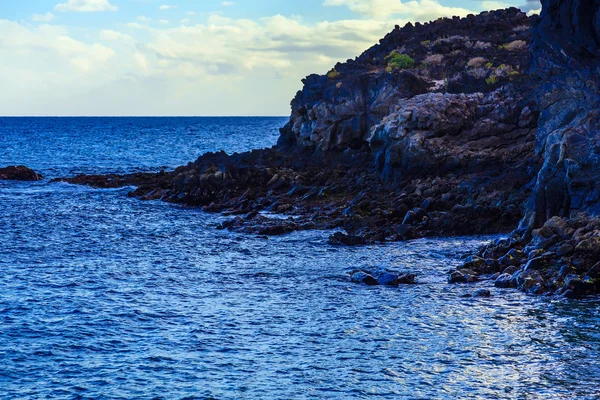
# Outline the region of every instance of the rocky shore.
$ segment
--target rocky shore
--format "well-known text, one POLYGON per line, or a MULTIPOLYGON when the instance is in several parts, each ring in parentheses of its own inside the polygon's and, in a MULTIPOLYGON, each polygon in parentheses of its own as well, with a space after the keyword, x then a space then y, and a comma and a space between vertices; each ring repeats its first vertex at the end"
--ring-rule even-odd
POLYGON ((450 281, 470 281, 484 278, 493 279, 497 287, 512 287, 535 294, 558 294, 568 297, 577 297, 600 293, 600 227, 598 217, 600 209, 600 26, 598 17, 599 7, 595 0, 544 0, 541 19, 534 36, 532 74, 538 75, 542 84, 534 91, 536 103, 541 113, 536 140, 535 151, 543 161, 532 195, 524 206, 525 216, 510 239, 493 244, 484 249, 462 268, 451 276, 450 281))
MULTIPOLYGON (((360 57, 338 64, 325 75, 310 75, 292 102, 292 113, 275 147, 241 154, 209 153, 171 172, 117 176, 80 176, 60 180, 99 187, 137 186, 130 195, 143 200, 162 200, 232 216, 221 228, 261 235, 279 235, 296 230, 343 228, 329 238, 332 244, 355 245, 432 236, 511 232, 510 239, 499 241, 471 256, 466 265, 450 275, 450 282, 469 282, 492 278, 498 287, 517 287, 532 293, 555 293, 570 296, 598 293, 600 228, 595 217, 600 210, 598 120, 599 28, 596 22, 598 7, 593 0, 545 0, 542 16, 528 17, 516 8, 398 27, 360 57)), ((381 282, 367 271, 356 271, 356 281, 381 282)))

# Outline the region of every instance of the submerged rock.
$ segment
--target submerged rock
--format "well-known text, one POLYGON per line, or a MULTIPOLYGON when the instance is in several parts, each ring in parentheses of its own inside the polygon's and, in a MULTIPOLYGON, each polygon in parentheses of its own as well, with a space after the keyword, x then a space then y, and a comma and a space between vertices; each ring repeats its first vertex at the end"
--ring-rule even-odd
POLYGON ((367 244, 367 241, 363 237, 355 235, 351 235, 345 234, 341 232, 337 232, 330 236, 328 242, 329 244, 338 245, 354 246, 367 244))
POLYGON ((352 282, 369 285, 369 286, 373 286, 378 285, 380 284, 376 278, 367 273, 362 271, 359 271, 352 274, 351 277, 352 282))
POLYGON ((415 284, 415 274, 393 272, 384 270, 364 271, 355 271, 351 273, 351 280, 356 283, 361 283, 373 286, 377 285, 388 286, 411 285, 415 284))

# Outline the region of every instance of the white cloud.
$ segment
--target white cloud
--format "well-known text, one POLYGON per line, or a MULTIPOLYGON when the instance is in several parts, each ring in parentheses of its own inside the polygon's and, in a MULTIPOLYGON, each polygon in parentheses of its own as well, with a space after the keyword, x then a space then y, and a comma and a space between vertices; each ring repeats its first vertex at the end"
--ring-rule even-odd
POLYGON ((76 40, 69 36, 67 30, 63 27, 51 25, 41 25, 36 28, 28 28, 16 22, 4 20, 0 20, 0 32, 2 37, 11 37, 10 41, 3 42, 2 52, 14 52, 22 54, 36 54, 40 52, 53 54, 62 60, 69 62, 75 66, 80 67, 85 64, 84 70, 90 70, 87 66, 95 63, 99 66, 116 55, 112 49, 97 43, 89 44, 76 40))
POLYGON ((301 86, 300 79, 311 73, 326 73, 336 62, 355 57, 374 44, 397 24, 402 25, 410 20, 434 19, 440 16, 457 14, 456 9, 443 6, 432 0, 413 1, 404 3, 397 0, 322 0, 329 6, 344 6, 359 14, 356 19, 310 23, 301 18, 278 15, 253 20, 228 18, 218 14, 209 15, 204 23, 197 24, 188 20, 178 22, 140 17, 125 25, 124 31, 104 29, 97 32, 98 43, 79 41, 63 27, 44 25, 31 27, 15 22, 0 20, 0 86, 7 95, 0 99, 0 113, 67 114, 108 115, 159 115, 286 114, 289 108, 289 101, 301 86), (377 6, 391 7, 390 12, 378 10, 377 6), (257 92, 261 99, 256 101, 257 92))
POLYGON ((510 4, 502 1, 494 0, 485 0, 481 3, 484 10, 494 10, 503 9, 513 6, 510 4))
POLYGON ((101 30, 99 36, 100 40, 105 41, 112 41, 126 43, 133 43, 136 41, 129 35, 125 34, 112 30, 101 30))
POLYGON ((173 9, 179 7, 176 5, 162 5, 158 8, 161 10, 168 10, 173 9))
POLYGON ((221 3, 223 7, 224 6, 227 7, 235 5, 237 3, 230 1, 225 1, 221 3))
POLYGON ((130 23, 126 23, 125 26, 130 28, 137 29, 147 29, 149 28, 148 25, 144 25, 136 22, 128 22, 130 23))
POLYGON ((94 12, 113 11, 117 11, 119 8, 111 4, 109 0, 69 0, 65 3, 57 4, 54 9, 59 12, 94 12))
POLYGON ((410 1, 394 0, 324 0, 323 6, 346 6, 353 12, 361 14, 378 19, 384 19, 392 16, 399 15, 411 21, 427 21, 441 17, 464 16, 472 12, 468 10, 458 7, 447 7, 434 0, 414 0, 410 1))
POLYGON ((49 22, 55 19, 55 15, 50 12, 45 13, 47 14, 33 14, 32 19, 32 21, 37 22, 49 22))

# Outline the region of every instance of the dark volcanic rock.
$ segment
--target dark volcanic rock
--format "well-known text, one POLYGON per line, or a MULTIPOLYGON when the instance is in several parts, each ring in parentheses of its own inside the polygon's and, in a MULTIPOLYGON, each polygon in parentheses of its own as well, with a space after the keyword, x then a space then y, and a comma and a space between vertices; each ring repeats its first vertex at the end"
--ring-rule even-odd
POLYGON ((41 175, 30 169, 24 166, 11 166, 4 168, 0 168, 0 180, 6 180, 29 181, 37 181, 43 179, 41 175))
POLYGON ((535 34, 534 55, 534 72, 540 76, 542 84, 535 91, 537 103, 541 113, 536 139, 536 152, 544 160, 532 195, 526 207, 526 215, 509 243, 494 243, 479 253, 502 260, 508 249, 519 249, 519 269, 509 278, 506 273, 496 279, 496 287, 515 287, 534 294, 549 293, 561 294, 568 298, 600 293, 600 262, 600 108, 600 2, 593 0, 543 0, 541 20, 535 34))
POLYGON ((372 286, 380 285, 383 286, 391 286, 395 287, 401 285, 414 285, 416 277, 415 274, 407 273, 401 273, 382 270, 369 271, 365 270, 361 270, 359 271, 354 271, 350 274, 352 282, 366 284, 372 286))
POLYGON ((282 130, 280 145, 297 145, 327 150, 353 148, 360 148, 368 142, 373 127, 405 100, 428 92, 451 93, 488 93, 512 81, 520 81, 529 63, 528 43, 531 39, 531 19, 515 8, 461 18, 444 18, 414 27, 411 23, 403 28, 398 27, 374 46, 355 59, 339 64, 327 75, 312 75, 303 80, 304 86, 292 102, 292 115, 289 122, 282 130), (389 57, 394 51, 414 60, 414 66, 403 69, 390 68, 389 57), (493 76, 494 83, 488 79, 493 76))

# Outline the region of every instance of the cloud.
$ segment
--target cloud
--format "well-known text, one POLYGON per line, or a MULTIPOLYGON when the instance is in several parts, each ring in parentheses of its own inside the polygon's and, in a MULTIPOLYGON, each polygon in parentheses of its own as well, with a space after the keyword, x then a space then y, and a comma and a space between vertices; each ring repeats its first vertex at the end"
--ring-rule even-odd
POLYGON ((308 25, 297 19, 293 19, 278 15, 255 21, 247 19, 232 19, 213 14, 208 20, 206 24, 184 25, 190 21, 185 21, 181 27, 164 29, 148 29, 152 39, 142 45, 145 49, 150 70, 159 73, 171 73, 177 71, 187 76, 223 75, 240 76, 257 69, 268 69, 285 74, 291 73, 300 77, 316 70, 326 70, 338 60, 342 60, 355 56, 374 43, 388 30, 389 24, 384 22, 361 20, 329 22, 324 22, 314 25, 308 25))
POLYGON ((401 16, 411 21, 425 21, 435 19, 439 17, 464 16, 472 12, 464 8, 456 7, 450 7, 442 5, 437 1, 433 0, 414 0, 410 1, 394 0, 324 0, 323 6, 346 6, 353 12, 361 14, 378 19, 385 19, 394 16, 401 16))
POLYGON ((223 7, 224 6, 227 7, 235 5, 237 3, 230 1, 225 1, 221 3, 223 7))
POLYGON ((42 25, 32 27, 16 22, 0 21, 0 86, 7 95, 0 99, 0 109, 4 113, 114 115, 221 115, 286 114, 289 101, 301 86, 300 80, 310 73, 326 73, 336 62, 355 57, 374 44, 397 24, 402 25, 410 20, 434 19, 440 16, 457 14, 456 9, 445 7, 432 0, 404 2, 397 0, 322 0, 329 6, 347 7, 357 14, 355 18, 335 21, 309 22, 301 18, 276 15, 257 19, 227 18, 218 14, 208 14, 202 24, 191 21, 167 21, 139 18, 125 25, 124 29, 104 29, 97 32, 97 40, 93 39, 94 31, 89 29, 86 41, 77 40, 65 27, 42 25), (376 7, 384 5, 393 6, 390 12, 383 12, 376 7), (256 102, 256 93, 260 93, 261 100, 256 102))
POLYGON ((538 13, 541 9, 541 4, 540 0, 526 0, 524 4, 518 7, 523 11, 529 13, 533 11, 533 12, 538 13))
POLYGON ((94 12, 113 11, 117 11, 119 8, 111 4, 109 0, 69 0, 65 3, 57 4, 54 9, 59 12, 94 12))
POLYGON ((125 34, 112 30, 101 30, 99 36, 100 40, 105 41, 111 41, 125 43, 133 43, 136 41, 129 35, 125 34))
POLYGON ((485 10, 494 10, 503 9, 513 6, 510 4, 502 1, 494 0, 485 0, 481 2, 482 6, 485 10))
POLYGON ((33 14, 32 19, 32 21, 37 22, 49 22, 55 19, 55 15, 50 12, 45 13, 47 14, 33 14))
MULTIPOLYGON (((0 20, 0 36, 5 37, 10 37, 11 41, 4 41, 0 47, 0 71, 4 69, 14 69, 12 73, 0 72, 0 76, 9 80, 16 79, 24 84, 41 81, 40 87, 45 87, 50 83, 68 81, 79 78, 84 74, 93 73, 102 68, 105 63, 114 58, 116 54, 113 49, 98 43, 86 43, 73 39, 64 27, 49 25, 42 25, 31 28, 12 21, 0 20), (19 76, 32 74, 33 78, 19 79, 19 76)), ((10 82, 2 82, 1 86, 10 85, 10 82)))
POLYGON ((144 25, 136 22, 130 22, 125 24, 126 27, 136 29, 147 29, 149 28, 148 25, 144 25))
POLYGON ((158 8, 161 10, 168 10, 173 9, 179 7, 176 5, 162 5, 158 8))

